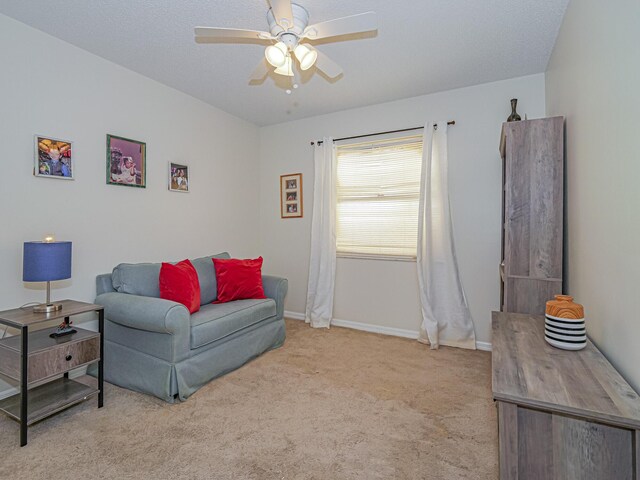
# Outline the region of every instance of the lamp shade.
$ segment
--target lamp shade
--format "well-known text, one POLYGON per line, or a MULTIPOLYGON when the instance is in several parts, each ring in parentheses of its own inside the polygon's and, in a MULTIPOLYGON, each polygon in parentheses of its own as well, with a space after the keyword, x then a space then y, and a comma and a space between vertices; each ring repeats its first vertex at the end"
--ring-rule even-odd
POLYGON ((25 242, 23 254, 23 281, 28 282, 39 282, 61 280, 71 278, 72 242, 25 242))

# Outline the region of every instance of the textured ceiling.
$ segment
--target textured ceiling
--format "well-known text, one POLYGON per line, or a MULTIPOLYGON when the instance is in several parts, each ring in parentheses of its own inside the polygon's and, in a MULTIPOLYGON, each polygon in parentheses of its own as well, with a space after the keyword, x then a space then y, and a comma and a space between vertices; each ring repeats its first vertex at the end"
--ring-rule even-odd
POLYGON ((195 25, 268 30, 266 19, 268 0, 97 0, 0 0, 0 12, 100 56, 175 88, 258 125, 266 125, 424 94, 541 72, 546 68, 568 0, 298 0, 310 13, 310 24, 372 10, 378 13, 379 28, 377 35, 362 35, 353 40, 316 44, 320 50, 344 68, 344 75, 332 84, 314 69, 308 71, 292 95, 286 95, 279 76, 271 74, 261 85, 250 85, 248 79, 263 54, 264 46, 248 44, 195 44, 192 29, 195 25))

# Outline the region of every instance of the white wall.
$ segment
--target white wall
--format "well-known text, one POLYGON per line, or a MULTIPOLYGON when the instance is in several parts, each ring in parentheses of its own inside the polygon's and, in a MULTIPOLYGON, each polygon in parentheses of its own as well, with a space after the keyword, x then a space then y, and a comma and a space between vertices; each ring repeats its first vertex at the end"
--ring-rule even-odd
POLYGON ((45 233, 54 232, 58 239, 73 241, 72 280, 54 283, 53 299, 71 298, 93 302, 96 274, 108 272, 119 262, 175 260, 200 256, 226 250, 237 256, 252 256, 258 253, 258 212, 259 192, 257 127, 181 93, 4 16, 0 15, 0 108, 1 112, 0 201, 1 222, 0 247, 0 309, 14 308, 28 302, 44 301, 43 285, 22 283, 22 245, 24 241, 41 239, 45 233), (105 185, 106 133, 147 142, 147 189, 105 185), (74 141, 75 181, 38 178, 32 176, 35 133, 74 141), (191 168, 191 193, 170 193, 167 188, 168 161, 188 164, 191 168))
POLYGON ((568 292, 585 306, 588 334, 636 390, 640 390, 640 351, 638 347, 640 299, 638 288, 640 281, 640 151, 637 144, 640 124, 640 2, 633 0, 602 2, 594 0, 573 0, 569 5, 546 74, 546 110, 549 115, 564 115, 566 119, 567 229, 567 268, 568 292))
MULTIPOLYGON (((544 116, 544 74, 531 76, 428 95, 260 128, 260 168, 261 188, 260 215, 261 248, 267 270, 289 278, 289 292, 286 302, 286 310, 301 313, 305 310, 313 189, 313 170, 311 141, 327 136, 340 137, 423 125, 428 120, 456 120, 456 125, 450 128, 449 145, 451 199, 454 219, 454 232, 462 279, 475 323, 478 341, 490 342, 490 311, 499 307, 498 265, 500 261, 501 165, 498 149, 501 124, 510 113, 509 98, 519 98, 519 114, 534 118, 544 116), (279 174, 303 173, 304 199, 304 219, 281 219, 279 203, 279 174)), ((415 263, 339 258, 337 266, 336 293, 334 314, 338 319, 415 332, 419 328, 420 314, 415 263)))

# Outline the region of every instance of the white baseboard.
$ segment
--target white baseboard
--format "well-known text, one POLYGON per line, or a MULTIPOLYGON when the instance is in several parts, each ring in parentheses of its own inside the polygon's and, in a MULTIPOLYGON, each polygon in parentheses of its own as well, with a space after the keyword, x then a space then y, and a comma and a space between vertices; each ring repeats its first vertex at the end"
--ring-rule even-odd
MULTIPOLYGON (((382 326, 352 321, 336 319, 332 319, 332 325, 364 331, 412 339, 417 339, 419 335, 418 331, 409 330, 382 326)), ((284 317, 297 320, 305 320, 305 315, 301 313, 289 311, 284 311, 284 317)), ((491 343, 476 341, 476 347, 478 350, 491 351, 491 343)))
POLYGON ((303 320, 305 319, 305 315, 304 314, 285 310, 284 312, 284 316, 287 318, 298 320, 303 320))
POLYGON ((412 339, 417 339, 419 335, 419 332, 410 330, 375 325, 352 321, 336 319, 333 319, 331 323, 336 326, 376 333, 412 339))

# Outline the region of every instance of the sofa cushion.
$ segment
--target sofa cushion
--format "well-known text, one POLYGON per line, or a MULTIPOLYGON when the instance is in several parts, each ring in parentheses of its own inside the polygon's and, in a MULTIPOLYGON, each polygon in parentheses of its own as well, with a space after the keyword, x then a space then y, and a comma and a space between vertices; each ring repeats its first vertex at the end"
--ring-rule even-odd
MULTIPOLYGON (((139 263, 133 264, 123 263, 118 265, 113 269, 111 278, 113 287, 117 292, 158 298, 160 297, 159 278, 161 263, 139 263)), ((192 260, 192 264, 196 270, 201 289, 201 304, 209 303, 217 298, 217 288, 215 272, 213 265, 212 258, 230 258, 229 253, 225 252, 219 254, 192 260)))
POLYGON ((158 298, 160 297, 159 284, 159 276, 161 265, 160 263, 143 263, 131 264, 123 263, 118 265, 113 269, 112 276, 112 281, 113 287, 117 292, 158 298))
POLYGON ((191 261, 197 272, 200 285, 201 297, 201 305, 209 304, 217 299, 217 284, 215 268, 212 261, 212 258, 230 259, 229 253, 224 252, 216 255, 198 258, 191 261))
POLYGON ((203 305, 200 311, 191 315, 191 348, 195 349, 225 337, 246 328, 276 316, 276 305, 273 299, 248 299, 219 304, 213 304, 203 305))

